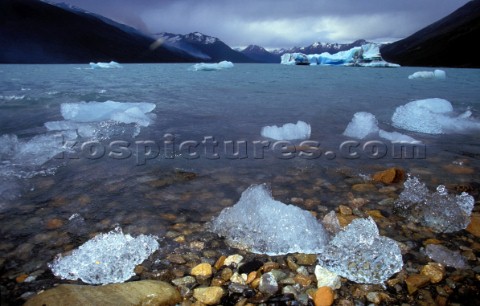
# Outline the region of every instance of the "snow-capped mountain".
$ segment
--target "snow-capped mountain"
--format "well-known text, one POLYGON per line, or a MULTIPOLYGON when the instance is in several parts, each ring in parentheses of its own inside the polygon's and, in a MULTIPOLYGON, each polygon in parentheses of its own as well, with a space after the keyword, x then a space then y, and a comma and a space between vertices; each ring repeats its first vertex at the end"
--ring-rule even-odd
POLYGON ((338 52, 343 51, 349 50, 354 47, 359 47, 363 45, 369 43, 362 39, 348 44, 328 43, 316 42, 306 47, 294 47, 290 49, 278 49, 271 52, 280 56, 286 53, 294 53, 315 54, 320 54, 326 52, 333 54, 338 52))
POLYGON ((238 63, 243 63, 256 62, 256 61, 237 51, 231 48, 218 38, 210 36, 197 32, 190 33, 185 35, 162 32, 154 34, 154 36, 168 46, 172 46, 180 49, 200 58, 205 61, 216 62, 226 60, 238 63))
POLYGON ((274 54, 271 53, 264 48, 260 46, 254 45, 249 45, 249 46, 242 50, 241 51, 243 54, 259 62, 264 63, 279 63, 280 61, 280 55, 274 54))

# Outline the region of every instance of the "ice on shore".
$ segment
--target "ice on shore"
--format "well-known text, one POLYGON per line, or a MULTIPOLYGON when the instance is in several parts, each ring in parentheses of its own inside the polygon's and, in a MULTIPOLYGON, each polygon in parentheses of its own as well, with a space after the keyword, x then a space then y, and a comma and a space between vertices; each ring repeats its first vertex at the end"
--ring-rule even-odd
POLYGON ((437 69, 438 70, 430 71, 419 71, 412 74, 408 76, 408 79, 446 79, 446 75, 445 71, 437 69))
POLYGON ((262 128, 261 133, 262 136, 276 140, 302 140, 309 139, 311 134, 311 126, 307 123, 303 121, 299 121, 295 124, 291 123, 287 123, 280 127, 275 125, 271 126, 266 126, 262 128))
POLYGON ((453 267, 457 269, 464 269, 468 267, 467 262, 465 258, 457 251, 452 251, 445 247, 441 245, 430 244, 426 246, 425 251, 428 257, 429 257, 436 262, 440 263, 443 265, 453 267))
POLYGON ((64 121, 51 121, 44 124, 49 131, 76 131, 80 137, 91 138, 106 139, 110 138, 114 135, 126 133, 127 129, 123 126, 119 126, 119 124, 134 124, 135 126, 131 132, 132 136, 136 136, 140 131, 140 127, 145 127, 149 125, 153 122, 155 115, 150 113, 156 106, 155 104, 142 102, 138 103, 124 102, 107 101, 105 102, 95 102, 63 103, 61 106, 61 111, 64 121))
POLYGON ((112 61, 110 62, 97 62, 99 63, 90 62, 89 64, 92 69, 104 69, 119 68, 123 68, 118 62, 112 61))
POLYGON ((420 143, 417 140, 407 135, 397 132, 388 132, 383 130, 378 127, 378 122, 376 118, 373 114, 366 112, 356 112, 343 133, 345 136, 354 138, 359 139, 363 139, 369 136, 378 136, 382 138, 386 139, 392 142, 411 143, 420 143))
POLYGON ((233 63, 229 61, 222 61, 218 63, 198 63, 192 66, 190 70, 197 71, 214 71, 226 69, 235 67, 233 63))
POLYGON ((210 226, 210 230, 225 238, 230 246, 248 250, 255 253, 266 254, 273 256, 291 253, 320 253, 328 242, 328 235, 322 224, 316 220, 311 213, 293 205, 287 205, 273 199, 270 192, 265 185, 253 185, 243 192, 240 199, 234 206, 224 209, 217 218, 213 220, 210 226))
POLYGON ((421 223, 437 232, 442 232, 449 233, 459 231, 466 228, 470 222, 470 215, 473 209, 475 201, 473 197, 464 192, 459 195, 448 194, 444 185, 439 185, 434 193, 430 192, 424 183, 420 182, 417 177, 409 177, 404 184, 404 189, 394 204, 395 210, 400 214, 412 220, 412 221, 421 223))
POLYGON ((373 220, 370 216, 368 219, 355 219, 332 239, 328 245, 318 257, 319 265, 329 271, 339 275, 357 283, 381 284, 402 269, 403 264, 401 252, 399 247, 395 241, 389 238, 379 235, 378 228, 373 220))
POLYGON ((64 256, 58 256, 53 262, 48 265, 55 276, 65 279, 72 280, 80 279, 84 282, 90 284, 99 284, 120 283, 126 281, 130 278, 135 275, 134 270, 135 266, 140 264, 159 248, 158 237, 147 235, 140 235, 135 238, 128 234, 124 234, 120 228, 117 228, 109 233, 99 235, 88 241, 73 251, 71 255, 64 256))
POLYGON ((435 98, 427 99, 413 101, 401 106, 397 107, 392 117, 392 122, 395 127, 410 131, 432 134, 461 133, 480 130, 480 121, 472 117, 472 112, 468 110, 460 115, 455 114, 452 104, 447 100, 435 98))

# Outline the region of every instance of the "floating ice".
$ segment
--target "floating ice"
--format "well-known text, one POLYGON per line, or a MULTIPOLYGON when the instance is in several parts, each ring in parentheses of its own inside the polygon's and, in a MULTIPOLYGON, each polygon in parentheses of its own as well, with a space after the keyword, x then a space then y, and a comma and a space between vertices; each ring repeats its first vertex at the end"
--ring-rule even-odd
POLYGON ((410 79, 446 79, 446 75, 445 71, 436 69, 438 70, 430 71, 420 71, 416 72, 409 76, 407 77, 410 79))
POLYGON ((396 211, 416 222, 420 222, 438 232, 455 232, 466 228, 470 222, 470 215, 474 206, 474 198, 464 192, 459 195, 452 195, 447 192, 445 186, 439 185, 434 193, 429 192, 426 186, 415 177, 409 177, 404 184, 404 189, 394 204, 396 211))
POLYGON ((432 134, 459 133, 475 130, 480 130, 480 121, 471 117, 471 111, 467 111, 458 116, 453 113, 453 106, 449 101, 437 98, 418 100, 410 102, 404 105, 397 107, 392 117, 392 122, 395 127, 411 131, 432 134))
POLYGON ((158 237, 147 235, 140 235, 134 238, 128 234, 125 235, 119 227, 108 233, 99 235, 88 241, 72 252, 72 254, 64 257, 58 256, 53 262, 48 265, 55 275, 64 279, 75 280, 80 278, 83 282, 91 284, 101 284, 118 283, 123 282, 135 275, 134 270, 135 266, 140 264, 159 248, 158 237))
POLYGON ((283 126, 279 127, 275 125, 271 126, 266 126, 262 128, 261 132, 261 136, 277 140, 300 140, 309 139, 311 134, 311 126, 303 121, 299 121, 295 124, 291 123, 284 124, 283 126))
POLYGON ((465 258, 457 251, 452 251, 445 247, 441 245, 428 244, 425 250, 427 255, 433 260, 446 266, 450 266, 458 269, 462 269, 467 268, 467 263, 465 258))
POLYGON ((117 125, 118 123, 129 124, 133 123, 137 126, 132 133, 135 137, 139 132, 139 126, 149 126, 153 121, 154 115, 150 113, 156 106, 154 103, 137 103, 123 102, 108 101, 104 102, 95 102, 63 103, 61 106, 61 111, 64 121, 54 121, 45 123, 45 127, 50 131, 76 131, 80 137, 105 139, 112 138, 114 135, 126 133, 126 128, 117 125))
POLYGON ((407 135, 397 132, 388 132, 380 129, 379 132, 379 136, 392 142, 399 143, 419 143, 421 142, 407 135))
POLYGON ((366 112, 358 112, 354 114, 354 115, 351 121, 343 133, 346 136, 355 138, 362 139, 366 137, 371 134, 378 133, 379 129, 378 126, 378 122, 374 115, 370 113, 366 112))
POLYGON ((308 56, 302 53, 286 53, 281 56, 281 64, 288 65, 307 65, 311 64, 310 60, 309 60, 308 56))
POLYGON ((119 68, 123 68, 118 62, 112 61, 108 63, 106 62, 97 62, 99 63, 90 62, 90 64, 89 64, 92 69, 104 69, 119 68))
POLYGON ((280 255, 290 253, 320 253, 328 241, 328 235, 324 228, 309 212, 292 205, 287 205, 273 199, 270 192, 265 185, 253 185, 243 192, 240 199, 233 207, 225 208, 216 219, 212 221, 210 229, 219 235, 225 237, 228 244, 232 246, 248 250, 252 252, 271 255, 280 255))
POLYGON ((357 283, 381 284, 393 275, 401 270, 403 265, 401 253, 400 249, 394 240, 379 235, 378 229, 374 221, 370 217, 367 219, 355 219, 342 231, 337 234, 318 257, 320 266, 330 271, 357 283))
POLYGON ((227 61, 222 61, 218 63, 198 63, 194 65, 191 69, 194 71, 215 71, 224 69, 233 68, 234 66, 233 62, 227 61))

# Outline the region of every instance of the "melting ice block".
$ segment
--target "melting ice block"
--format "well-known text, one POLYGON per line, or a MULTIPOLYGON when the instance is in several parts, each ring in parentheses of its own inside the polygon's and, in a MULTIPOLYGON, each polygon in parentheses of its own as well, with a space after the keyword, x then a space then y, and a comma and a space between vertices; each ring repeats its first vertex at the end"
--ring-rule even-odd
POLYGON ((467 111, 459 115, 454 114, 452 104, 447 100, 435 98, 419 100, 410 102, 404 105, 397 107, 392 117, 392 122, 395 127, 411 131, 432 134, 459 133, 480 130, 480 121, 471 117, 471 111, 467 111))
POLYGON ((445 71, 436 69, 438 70, 430 71, 420 71, 416 72, 411 75, 408 76, 409 79, 446 79, 446 75, 445 71))
POLYGON ((370 217, 367 219, 355 219, 343 230, 338 233, 318 257, 320 266, 326 269, 350 280, 359 283, 380 284, 402 269, 403 263, 400 248, 394 240, 379 235, 378 229, 374 221, 370 217))
POLYGON ((277 140, 302 140, 309 139, 311 134, 311 126, 303 121, 299 121, 295 124, 291 123, 284 124, 283 126, 279 127, 275 125, 271 126, 266 126, 262 128, 261 132, 261 136, 277 140))
POLYGON ((426 186, 415 177, 409 177, 404 184, 404 189, 397 200, 395 201, 394 206, 397 212, 409 218, 415 222, 419 222, 431 228, 437 232, 455 232, 466 228, 470 222, 470 215, 474 206, 474 198, 464 192, 459 195, 452 195, 447 192, 445 186, 441 185, 438 186, 436 192, 431 193, 426 186))
POLYGON ((231 68, 235 67, 233 63, 229 61, 222 61, 218 63, 199 63, 195 64, 192 68, 193 71, 213 71, 231 68))
POLYGON ((99 63, 90 62, 89 64, 92 69, 104 69, 119 68, 123 68, 118 62, 112 61, 108 63, 106 62, 97 62, 99 63))
POLYGON ((373 114, 366 112, 356 112, 351 121, 343 133, 343 135, 359 139, 363 139, 369 136, 374 136, 378 135, 380 137, 388 140, 392 142, 413 143, 420 143, 417 140, 407 135, 396 132, 388 132, 378 128, 378 122, 376 118, 373 114))
POLYGON ((159 249, 159 244, 156 236, 142 235, 134 238, 128 234, 124 235, 120 228, 118 228, 108 233, 99 235, 88 241, 72 252, 72 254, 64 257, 60 256, 55 259, 49 266, 53 274, 64 279, 74 280, 81 279, 83 282, 91 284, 101 284, 118 283, 123 282, 135 275, 134 270, 135 266, 141 263, 146 259, 154 252, 159 249))
POLYGON ((248 250, 255 253, 274 255, 280 255, 290 253, 320 253, 328 241, 328 235, 323 226, 309 212, 292 205, 287 205, 273 199, 270 192, 265 185, 253 185, 243 192, 240 199, 233 207, 225 208, 218 217, 213 220, 210 227, 211 231, 226 238, 227 243, 232 246, 248 250))

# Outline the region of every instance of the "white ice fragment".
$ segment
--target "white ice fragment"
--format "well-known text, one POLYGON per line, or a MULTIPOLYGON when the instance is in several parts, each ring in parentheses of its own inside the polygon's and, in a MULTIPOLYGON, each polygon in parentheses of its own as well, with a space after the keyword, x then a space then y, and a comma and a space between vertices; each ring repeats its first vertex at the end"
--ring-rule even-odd
POLYGON ((90 64, 89 64, 92 69, 104 69, 119 68, 123 68, 118 62, 112 61, 108 63, 106 62, 97 62, 99 63, 90 62, 90 64))
POLYGON ((457 117, 453 112, 453 106, 449 101, 437 98, 418 100, 410 102, 404 105, 397 107, 392 117, 392 122, 395 127, 411 131, 432 134, 461 133, 470 131, 480 130, 480 121, 471 117, 470 110, 457 117))
POLYGON ((233 63, 229 61, 222 61, 218 63, 198 63, 191 67, 191 70, 196 71, 214 71, 226 69, 235 67, 233 63))
POLYGON ((395 209, 398 213, 407 217, 415 222, 419 222, 431 228, 437 232, 447 232, 445 233, 455 232, 466 228, 470 222, 470 215, 474 206, 474 198, 464 192, 459 195, 452 195, 447 192, 445 186, 441 185, 438 186, 436 192, 430 193, 427 187, 416 178, 409 177, 404 184, 404 189, 394 204, 395 209))
POLYGON ((433 260, 446 266, 453 267, 457 269, 464 269, 468 266, 465 258, 457 251, 452 251, 442 245, 428 244, 425 250, 427 255, 433 260))
POLYGON ((380 137, 388 140, 394 143, 409 143, 413 144, 415 143, 419 143, 421 142, 407 135, 397 132, 388 132, 380 129, 379 131, 379 135, 380 137))
POLYGON ((227 243, 232 246, 248 250, 255 253, 273 255, 281 255, 289 253, 320 253, 328 241, 328 235, 323 226, 309 212, 292 205, 287 205, 273 199, 270 192, 265 185, 253 185, 242 193, 240 200, 233 206, 223 210, 218 217, 213 220, 210 226, 211 231, 226 238, 227 243))
POLYGON ((357 283, 380 284, 402 269, 403 264, 401 252, 399 247, 395 241, 389 238, 379 235, 378 228, 373 220, 370 216, 368 219, 355 219, 342 231, 337 234, 331 241, 325 250, 319 255, 319 265, 330 271, 357 283))
POLYGON ((430 71, 420 71, 416 72, 411 75, 408 76, 409 79, 446 79, 446 75, 445 71, 437 69, 438 70, 430 71))
POLYGON ((311 134, 311 126, 307 123, 303 121, 299 121, 295 124, 291 123, 287 123, 280 127, 276 126, 277 125, 263 127, 261 131, 261 136, 277 140, 302 140, 309 139, 311 134))
POLYGON ((135 266, 142 263, 146 259, 154 252, 159 249, 159 245, 157 241, 158 237, 147 235, 140 235, 134 238, 128 234, 124 234, 120 228, 118 228, 108 233, 99 235, 88 241, 72 252, 72 254, 64 257, 58 256, 53 262, 48 265, 55 275, 64 279, 75 280, 80 279, 84 282, 90 284, 99 284, 120 283, 125 281, 135 275, 134 270, 135 266))
POLYGON ((316 61, 314 62, 310 61, 310 58, 306 55, 302 53, 286 53, 281 56, 281 64, 288 65, 316 65, 316 61))
POLYGON ((358 112, 354 114, 354 115, 351 121, 343 133, 343 135, 359 139, 363 139, 369 135, 379 132, 378 122, 376 118, 373 114, 366 112, 358 112))

